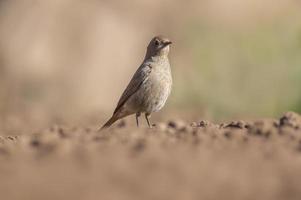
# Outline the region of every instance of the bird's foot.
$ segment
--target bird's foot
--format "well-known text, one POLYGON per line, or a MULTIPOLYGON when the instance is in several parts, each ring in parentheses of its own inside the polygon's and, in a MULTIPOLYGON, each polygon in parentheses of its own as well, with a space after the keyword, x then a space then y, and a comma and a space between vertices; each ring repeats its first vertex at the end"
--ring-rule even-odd
POLYGON ((156 128, 156 124, 150 124, 149 127, 151 129, 156 128))

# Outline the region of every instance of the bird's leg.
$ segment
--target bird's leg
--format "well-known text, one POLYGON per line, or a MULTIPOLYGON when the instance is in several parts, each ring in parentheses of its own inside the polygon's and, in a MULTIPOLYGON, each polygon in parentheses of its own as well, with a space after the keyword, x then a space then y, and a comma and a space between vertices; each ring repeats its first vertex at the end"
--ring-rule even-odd
POLYGON ((138 128, 139 126, 139 119, 138 118, 140 117, 141 113, 137 112, 139 113, 136 113, 136 122, 138 128))
POLYGON ((150 117, 150 114, 149 113, 145 113, 145 118, 150 129, 151 127, 152 129, 152 125, 150 123, 150 119, 149 121, 150 117))

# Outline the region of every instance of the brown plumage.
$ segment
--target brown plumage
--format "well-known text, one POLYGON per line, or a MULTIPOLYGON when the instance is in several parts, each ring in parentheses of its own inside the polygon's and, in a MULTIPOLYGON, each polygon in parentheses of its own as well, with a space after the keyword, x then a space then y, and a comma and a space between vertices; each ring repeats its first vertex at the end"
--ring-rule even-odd
POLYGON ((111 118, 103 125, 101 129, 107 128, 113 124, 117 120, 132 114, 136 114, 136 118, 137 126, 139 126, 138 117, 142 114, 140 113, 145 113, 145 118, 150 128, 151 126, 149 120, 151 113, 158 111, 163 107, 171 91, 172 79, 169 61, 168 59, 169 47, 171 43, 170 40, 165 38, 161 36, 156 36, 149 43, 145 57, 142 63, 133 76, 130 82, 120 98, 111 118))

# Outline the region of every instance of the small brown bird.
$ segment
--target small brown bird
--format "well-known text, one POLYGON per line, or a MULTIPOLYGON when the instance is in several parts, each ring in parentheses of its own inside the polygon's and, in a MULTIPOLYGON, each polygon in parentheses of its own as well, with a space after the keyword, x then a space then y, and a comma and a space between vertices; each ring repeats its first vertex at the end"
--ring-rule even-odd
POLYGON ((168 57, 171 41, 168 39, 161 36, 155 36, 150 42, 147 48, 146 54, 144 59, 142 63, 133 76, 130 82, 119 100, 112 117, 105 123, 101 129, 106 128, 110 126, 116 121, 129 115, 136 114, 136 123, 139 128, 139 121, 138 119, 141 113, 145 113, 145 117, 148 125, 151 129, 152 126, 149 119, 152 112, 156 112, 160 110, 164 105, 171 91, 172 81, 171 71, 169 62, 168 57))

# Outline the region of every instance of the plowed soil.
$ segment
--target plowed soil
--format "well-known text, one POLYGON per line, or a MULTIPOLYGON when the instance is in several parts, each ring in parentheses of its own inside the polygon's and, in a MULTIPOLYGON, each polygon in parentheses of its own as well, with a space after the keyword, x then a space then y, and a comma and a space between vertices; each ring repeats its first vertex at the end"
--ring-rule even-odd
POLYGON ((92 128, 84 127, 79 128, 58 126, 34 133, 15 136, 0 136, 0 199, 6 200, 10 199, 51 200, 56 199, 73 200, 77 199, 90 200, 98 199, 109 200, 161 200, 169 199, 178 200, 207 199, 239 200, 246 199, 255 200, 262 199, 266 200, 301 199, 301 118, 297 113, 288 112, 278 119, 269 119, 250 121, 234 121, 229 123, 217 124, 206 121, 187 123, 179 121, 172 121, 168 123, 162 123, 151 129, 134 127, 125 125, 119 125, 102 132, 98 132, 92 128))

